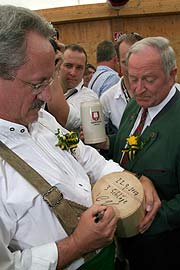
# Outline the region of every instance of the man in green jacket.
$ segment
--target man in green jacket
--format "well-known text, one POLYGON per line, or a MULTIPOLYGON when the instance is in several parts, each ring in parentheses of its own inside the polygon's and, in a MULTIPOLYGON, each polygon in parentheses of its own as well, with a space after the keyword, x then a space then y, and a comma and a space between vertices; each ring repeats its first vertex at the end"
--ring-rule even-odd
POLYGON ((179 258, 180 250, 180 95, 175 82, 177 70, 175 54, 167 39, 162 37, 148 37, 134 44, 128 52, 127 56, 128 74, 134 98, 130 102, 127 107, 121 121, 118 133, 116 135, 109 137, 102 147, 109 150, 109 156, 122 165, 128 170, 149 177, 152 181, 162 202, 162 206, 155 217, 149 229, 144 233, 134 237, 122 240, 125 253, 129 261, 131 270, 145 269, 148 270, 162 270, 180 269, 180 262, 179 258), (146 115, 142 121, 141 116, 145 109, 146 115), (139 133, 136 132, 138 127, 139 133))

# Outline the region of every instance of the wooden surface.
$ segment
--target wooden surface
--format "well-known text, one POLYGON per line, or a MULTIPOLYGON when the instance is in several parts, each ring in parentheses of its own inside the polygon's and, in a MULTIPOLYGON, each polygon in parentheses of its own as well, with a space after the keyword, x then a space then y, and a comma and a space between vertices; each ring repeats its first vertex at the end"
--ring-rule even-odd
POLYGON ((56 8, 40 10, 37 12, 46 17, 50 21, 54 23, 79 21, 86 21, 93 20, 119 17, 136 16, 149 16, 161 14, 180 14, 180 0, 131 0, 119 10, 114 10, 109 7, 106 3, 100 4, 82 5, 67 7, 56 8))
POLYGON ((118 223, 117 232, 120 237, 130 237, 138 234, 137 226, 138 226, 140 222, 143 218, 145 214, 144 205, 144 191, 142 186, 139 180, 133 175, 126 171, 121 172, 116 172, 108 174, 104 176, 96 182, 93 188, 92 192, 93 200, 94 204, 105 205, 109 205, 113 207, 118 218, 118 223))
POLYGON ((87 53, 89 63, 96 65, 96 47, 98 43, 105 39, 112 40, 114 32, 137 32, 145 37, 148 36, 162 36, 166 37, 170 40, 171 44, 175 50, 177 57, 177 64, 179 69, 178 74, 178 80, 180 83, 180 0, 130 0, 127 4, 119 10, 113 10, 106 4, 100 4, 84 5, 69 7, 64 7, 36 11, 47 18, 48 21, 52 22, 54 26, 60 30, 61 40, 66 44, 73 43, 77 43, 84 47, 87 53))

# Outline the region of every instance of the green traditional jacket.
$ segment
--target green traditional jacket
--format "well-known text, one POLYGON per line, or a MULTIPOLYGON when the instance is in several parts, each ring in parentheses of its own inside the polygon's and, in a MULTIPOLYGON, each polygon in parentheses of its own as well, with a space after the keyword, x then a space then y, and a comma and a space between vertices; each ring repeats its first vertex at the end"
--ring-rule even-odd
MULTIPOLYGON (((162 202, 162 206, 158 212, 151 226, 144 235, 143 237, 152 237, 160 233, 180 228, 180 92, 177 90, 175 95, 153 120, 149 126, 144 131, 141 136, 141 139, 145 144, 142 149, 137 152, 133 160, 131 160, 125 165, 125 169, 133 172, 140 173, 150 178, 154 184, 160 198, 162 202)), ((129 136, 140 109, 135 100, 133 98, 128 105, 125 111, 117 134, 110 137, 110 156, 114 161, 119 162, 122 155, 122 150, 125 146, 127 137, 129 136)))

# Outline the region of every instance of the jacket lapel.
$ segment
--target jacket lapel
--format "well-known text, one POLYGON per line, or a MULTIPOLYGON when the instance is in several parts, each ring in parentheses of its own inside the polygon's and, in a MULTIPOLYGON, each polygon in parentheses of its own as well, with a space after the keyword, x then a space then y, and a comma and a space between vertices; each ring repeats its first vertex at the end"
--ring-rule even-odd
MULTIPOLYGON (((134 125, 134 123, 138 115, 140 109, 141 108, 136 106, 130 114, 125 115, 125 121, 122 121, 122 125, 120 125, 119 130, 119 134, 117 135, 117 139, 119 142, 119 137, 121 138, 128 138, 129 135, 134 125)), ((118 142, 119 148, 119 149, 123 149, 125 147, 126 143, 126 139, 125 140, 121 140, 119 145, 119 143, 118 142)))
POLYGON ((127 169, 131 170, 135 163, 141 159, 143 159, 143 157, 144 155, 153 144, 154 143, 155 143, 158 137, 159 132, 158 131, 156 128, 147 127, 143 133, 142 137, 141 137, 143 142, 145 143, 142 149, 138 152, 136 154, 134 158, 134 159, 128 161, 127 166, 126 164, 126 169, 127 169))
MULTIPOLYGON (((158 122, 161 121, 161 117, 163 117, 166 113, 180 97, 180 93, 177 89, 175 94, 172 98, 153 120, 150 126, 146 127, 141 137, 143 142, 145 142, 145 144, 142 149, 138 152, 136 154, 134 158, 134 159, 128 161, 126 165, 125 166, 126 169, 131 170, 135 163, 141 159, 143 159, 144 155, 156 140, 158 137, 159 132, 158 125, 159 127, 158 122)), ((134 125, 136 119, 139 112, 140 108, 134 100, 130 106, 131 110, 131 112, 124 115, 125 117, 124 121, 120 127, 120 131, 119 133, 121 138, 128 138, 129 135, 134 125)), ((126 142, 122 140, 121 139, 120 149, 124 148, 126 142)), ((127 107, 127 113, 128 111, 128 105, 127 107)))

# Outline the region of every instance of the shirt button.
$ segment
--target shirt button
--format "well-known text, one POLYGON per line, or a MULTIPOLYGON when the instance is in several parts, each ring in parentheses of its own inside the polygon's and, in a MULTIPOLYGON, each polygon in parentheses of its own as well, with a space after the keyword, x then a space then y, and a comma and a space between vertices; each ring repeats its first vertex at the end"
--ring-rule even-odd
POLYGON ((20 132, 23 133, 25 132, 25 129, 21 129, 20 132))
POLYGON ((14 127, 10 127, 10 131, 15 131, 15 128, 14 127))

